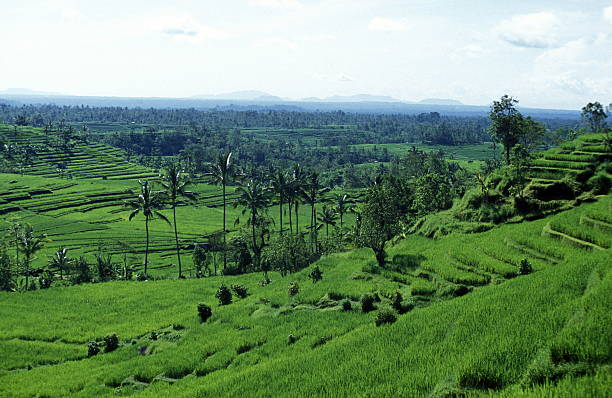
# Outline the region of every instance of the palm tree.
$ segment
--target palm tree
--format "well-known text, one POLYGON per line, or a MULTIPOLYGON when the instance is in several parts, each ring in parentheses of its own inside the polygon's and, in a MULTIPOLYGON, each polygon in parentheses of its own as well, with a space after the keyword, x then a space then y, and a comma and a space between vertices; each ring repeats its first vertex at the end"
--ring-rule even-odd
POLYGON ((163 195, 159 192, 153 191, 147 180, 144 181, 139 181, 140 185, 140 193, 137 199, 125 202, 125 206, 132 208, 132 212, 130 214, 128 219, 131 221, 135 216, 142 212, 145 217, 146 241, 144 265, 144 274, 147 275, 149 244, 149 221, 158 217, 170 225, 169 219, 158 210, 163 209, 163 195))
POLYGON ((30 270, 30 263, 34 258, 35 254, 43 248, 47 238, 45 234, 39 236, 35 236, 31 225, 25 224, 19 234, 19 248, 24 257, 24 264, 26 280, 25 285, 25 289, 28 290, 30 270))
POLYGON ((68 250, 67 248, 60 248, 55 254, 50 263, 49 267, 58 269, 60 273, 60 279, 63 279, 63 271, 68 269, 68 268, 73 261, 67 254, 68 250))
POLYGON ((264 214, 268 207, 273 193, 269 187, 258 181, 252 179, 246 184, 237 188, 238 198, 234 203, 234 207, 243 206, 242 214, 249 213, 249 218, 248 225, 250 225, 252 232, 252 246, 257 266, 259 263, 260 257, 264 244, 262 233, 259 245, 257 241, 256 227, 264 227, 265 221, 264 214))
POLYGON ((223 204, 223 240, 224 246, 223 250, 224 270, 227 265, 226 247, 227 245, 226 236, 227 232, 226 227, 226 188, 228 183, 233 179, 240 176, 240 174, 236 166, 232 161, 232 151, 224 155, 220 155, 216 161, 210 164, 210 172, 205 174, 212 178, 213 183, 222 186, 223 204))
POLYGON ((311 204, 311 223, 310 227, 311 231, 311 243, 316 251, 317 243, 317 220, 318 222, 316 207, 317 202, 319 202, 324 194, 329 191, 329 188, 323 187, 320 183, 318 173, 314 172, 310 174, 305 187, 305 195, 306 203, 311 204))
POLYGON ((283 205, 284 205, 289 187, 289 180, 286 172, 279 168, 278 167, 271 175, 270 181, 273 192, 278 195, 279 201, 279 214, 280 224, 279 231, 282 236, 283 232, 283 205))
POLYGON ((180 198, 185 198, 189 200, 195 200, 195 193, 186 190, 186 187, 191 183, 181 168, 179 163, 175 162, 170 162, 165 168, 161 175, 162 185, 165 191, 164 193, 169 201, 173 212, 173 221, 176 247, 178 266, 178 277, 182 279, 182 269, 176 217, 176 207, 180 198))
POLYGON ((326 225, 326 237, 329 238, 329 226, 335 226, 338 219, 338 212, 334 208, 324 205, 320 214, 319 215, 319 220, 321 223, 326 225))
POLYGON ((300 164, 296 164, 293 170, 289 188, 290 208, 291 211, 291 206, 292 204, 295 212, 295 221, 296 227, 295 229, 296 233, 299 233, 299 204, 303 201, 305 194, 306 178, 307 176, 304 168, 300 164))
POLYGON ((339 194, 335 196, 334 200, 336 207, 337 212, 339 216, 340 222, 340 228, 343 229, 343 218, 344 214, 354 211, 356 203, 354 199, 347 194, 339 194))

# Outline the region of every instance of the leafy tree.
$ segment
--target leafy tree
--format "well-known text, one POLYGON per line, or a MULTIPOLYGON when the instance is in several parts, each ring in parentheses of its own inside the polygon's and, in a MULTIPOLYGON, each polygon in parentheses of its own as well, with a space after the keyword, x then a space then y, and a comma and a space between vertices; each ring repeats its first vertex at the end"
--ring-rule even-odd
POLYGON ((26 278, 25 285, 25 289, 28 290, 29 286, 30 266, 31 262, 35 257, 36 253, 40 251, 44 247, 44 243, 48 241, 46 234, 39 235, 35 235, 32 226, 26 223, 18 235, 19 241, 19 250, 24 256, 24 273, 26 278))
POLYGON ((419 217, 435 212, 449 208, 452 204, 452 193, 451 184, 444 175, 429 173, 417 179, 414 185, 414 207, 419 217))
POLYGON ((360 214, 360 224, 359 233, 357 237, 357 243, 364 247, 368 247, 373 250, 379 266, 384 266, 386 257, 385 246, 387 242, 400 232, 403 220, 405 220, 409 205, 409 199, 403 191, 407 190, 404 183, 393 177, 387 176, 381 182, 370 187, 365 194, 364 200, 360 214))
POLYGON ((222 186, 223 212, 223 239, 224 247, 223 251, 224 265, 224 269, 227 265, 226 246, 226 237, 227 233, 226 222, 226 190, 228 183, 235 179, 241 175, 236 165, 232 160, 232 152, 228 152, 227 154, 219 156, 216 161, 210 164, 210 172, 205 175, 212 177, 211 178, 214 183, 222 186))
POLYGON ((606 121, 607 115, 602 105, 598 102, 589 103, 582 108, 581 116, 583 121, 593 133, 601 132, 606 129, 606 121))
POLYGON ((2 249, 0 249, 0 291, 13 291, 15 284, 15 279, 14 281, 15 274, 12 267, 11 260, 8 254, 2 249))
POLYGON ((280 272, 283 276, 287 274, 299 271, 309 265, 310 261, 310 254, 307 245, 302 234, 287 234, 289 235, 279 236, 271 241, 269 246, 263 251, 263 260, 270 269, 280 272))
POLYGON ((520 131, 520 124, 521 116, 516 107, 519 101, 505 94, 499 101, 494 101, 489 114, 491 121, 489 129, 492 135, 497 141, 501 142, 504 148, 507 163, 510 164, 510 153, 513 146, 519 143, 520 131))
POLYGON ((128 219, 131 221, 135 216, 142 212, 145 218, 146 241, 144 265, 144 274, 147 275, 148 258, 149 248, 149 222, 157 217, 169 224, 171 223, 166 216, 162 214, 159 210, 163 208, 164 201, 163 196, 160 192, 153 191, 147 180, 143 181, 139 181, 140 185, 140 192, 138 198, 134 200, 125 202, 126 206, 132 209, 128 219))
POLYGON ((207 258, 207 254, 206 250, 204 246, 200 244, 195 244, 192 257, 197 278, 201 278, 204 274, 203 275, 203 270, 205 267, 210 274, 210 270, 206 263, 207 258))
POLYGON ((165 168, 161 176, 162 184, 164 189, 164 193, 169 201, 173 212, 173 221, 176 247, 178 266, 178 277, 182 279, 182 270, 178 234, 176 212, 176 208, 179 203, 179 198, 185 198, 189 200, 195 200, 195 193, 185 190, 190 183, 190 182, 181 168, 180 164, 176 162, 170 162, 165 168))
POLYGON ((63 279, 63 272, 68 270, 74 261, 68 255, 68 249, 64 248, 59 248, 61 249, 57 250, 50 262, 49 267, 58 270, 60 274, 60 279, 63 279))

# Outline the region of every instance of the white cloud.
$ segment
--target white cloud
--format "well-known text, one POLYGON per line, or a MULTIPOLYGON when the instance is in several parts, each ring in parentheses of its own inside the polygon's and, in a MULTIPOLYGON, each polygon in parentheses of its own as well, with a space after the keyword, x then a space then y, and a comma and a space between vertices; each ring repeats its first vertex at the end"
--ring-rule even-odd
POLYGON ((77 20, 83 18, 83 14, 77 9, 69 7, 62 9, 61 14, 62 19, 67 20, 77 20))
POLYGON ((535 59, 534 70, 529 83, 534 89, 547 93, 551 96, 566 96, 578 98, 590 97, 603 99, 612 97, 612 76, 609 72, 612 68, 612 61, 609 57, 609 51, 612 46, 612 38, 603 33, 592 39, 584 38, 573 40, 558 48, 551 49, 544 52, 535 59))
POLYGON ((560 19, 554 14, 547 11, 538 13, 515 15, 508 19, 501 22, 493 31, 503 40, 511 44, 519 47, 536 48, 549 48, 557 45, 557 37, 560 26, 560 19))
POLYGON ((407 30, 407 26, 404 22, 399 20, 381 17, 374 17, 370 22, 368 26, 369 30, 374 31, 381 31, 388 32, 399 31, 403 31, 407 30))
POLYGON ((345 74, 340 74, 339 76, 338 74, 337 80, 341 82, 353 82, 354 80, 355 79, 350 76, 345 74))
POLYGON ((272 8, 285 9, 292 9, 301 8, 302 4, 297 0, 248 0, 248 2, 251 6, 272 8))
POLYGON ((477 58, 485 54, 485 49, 479 45, 475 44, 471 44, 457 49, 453 52, 453 56, 460 58, 462 57, 473 58, 477 58))
POLYGON ((269 37, 271 38, 266 38, 258 40, 254 43, 254 47, 259 48, 286 48, 291 50, 295 50, 299 47, 297 43, 291 40, 283 38, 277 37, 269 37))
POLYGON ((605 20, 611 24, 612 24, 612 6, 611 6, 604 8, 603 12, 604 18, 605 20))

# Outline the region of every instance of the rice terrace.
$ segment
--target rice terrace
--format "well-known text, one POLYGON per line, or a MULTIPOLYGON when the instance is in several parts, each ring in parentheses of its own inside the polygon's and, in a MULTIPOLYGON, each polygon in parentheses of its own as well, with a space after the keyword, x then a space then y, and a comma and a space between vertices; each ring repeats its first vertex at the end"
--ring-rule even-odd
POLYGON ((186 1, 169 8, 162 2, 25 2, 4 7, 0 27, 12 62, 0 64, 0 87, 39 87, 45 91, 9 88, 0 91, 0 397, 522 397, 612 397, 612 85, 607 54, 612 53, 612 4, 597 0, 579 7, 572 1, 500 4, 476 0, 468 11, 449 1, 235 0, 221 3, 186 1))

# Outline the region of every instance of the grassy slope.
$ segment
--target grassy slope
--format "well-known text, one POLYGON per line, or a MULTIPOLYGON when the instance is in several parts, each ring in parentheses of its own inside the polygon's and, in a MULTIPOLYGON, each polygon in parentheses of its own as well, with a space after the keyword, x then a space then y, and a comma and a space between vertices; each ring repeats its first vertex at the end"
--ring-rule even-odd
POLYGON ((0 370, 0 396, 84 396, 140 393, 146 396, 314 396, 444 396, 445 392, 460 390, 475 395, 524 396, 604 396, 610 392, 610 316, 612 275, 609 271, 610 250, 587 251, 541 234, 547 224, 578 213, 603 218, 611 211, 612 199, 608 197, 547 219, 504 226, 481 234, 449 236, 436 241, 410 236, 389 251, 396 260, 396 271, 370 272, 374 261, 369 250, 361 250, 329 256, 318 261, 325 279, 314 286, 306 276, 310 269, 285 277, 275 274, 271 285, 258 287, 259 275, 150 282, 120 282, 0 295, 0 357, 9 359, 0 370), (383 296, 380 309, 390 305, 384 296, 397 290, 411 297, 417 308, 399 318, 395 324, 378 328, 373 325, 374 313, 362 314, 355 299, 372 290, 383 296), (214 292, 221 282, 240 283, 249 287, 252 296, 224 307, 213 306, 214 317, 205 324, 197 322, 195 307, 198 302, 214 303, 214 292), (111 333, 119 334, 124 345, 118 351, 89 359, 73 360, 84 356, 84 343, 111 333), (534 263, 535 274, 513 278, 504 271, 526 256, 534 263), (448 294, 458 281, 473 286, 473 292, 457 299, 448 294), (353 311, 343 312, 330 297, 352 299, 353 311), (294 298, 287 297, 287 284, 297 279, 302 291, 294 298), (30 370, 8 370, 47 362, 63 362, 30 370), (401 267, 402 255, 413 259, 409 267, 401 267), (293 345, 287 343, 289 333, 299 338, 293 345), (162 337, 152 341, 151 331, 161 332, 162 337), (566 374, 574 374, 555 383, 549 381, 566 374), (149 355, 140 355, 136 347, 145 347, 149 355))

